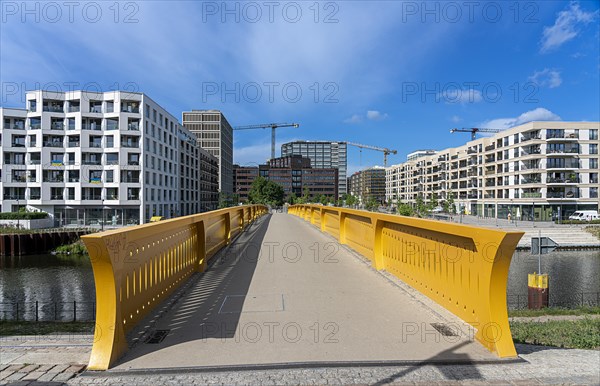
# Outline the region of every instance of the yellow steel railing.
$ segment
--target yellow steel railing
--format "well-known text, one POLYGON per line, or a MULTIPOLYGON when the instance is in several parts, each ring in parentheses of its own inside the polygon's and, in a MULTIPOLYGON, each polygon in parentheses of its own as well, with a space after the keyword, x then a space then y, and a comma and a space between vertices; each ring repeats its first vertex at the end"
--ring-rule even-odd
POLYGON ((475 338, 491 351, 502 357, 515 357, 516 353, 509 327, 506 300, 506 291, 509 267, 513 253, 524 232, 511 232, 408 217, 341 208, 316 205, 296 205, 288 208, 288 213, 298 216, 312 223, 369 259, 375 269, 388 271, 456 315, 475 329, 475 338))
POLYGON ((82 237, 89 253, 93 269, 96 289, 96 316, 95 335, 88 370, 107 370, 127 349, 126 334, 175 289, 185 282, 192 273, 204 271, 210 258, 221 248, 229 243, 232 238, 254 220, 268 211, 265 206, 254 205, 235 207, 132 227, 88 235, 82 237))

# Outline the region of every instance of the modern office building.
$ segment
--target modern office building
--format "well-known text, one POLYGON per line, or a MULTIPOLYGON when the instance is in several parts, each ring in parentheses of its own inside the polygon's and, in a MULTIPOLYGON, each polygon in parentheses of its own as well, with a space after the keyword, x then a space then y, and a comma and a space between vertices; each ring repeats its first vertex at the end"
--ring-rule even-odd
POLYGON ((55 220, 55 225, 90 225, 97 224, 118 226, 148 222, 152 216, 174 217, 198 212, 200 208, 200 150, 190 132, 178 123, 176 119, 145 94, 119 91, 100 93, 80 91, 56 92, 38 90, 26 93, 27 109, 0 109, 2 158, 0 160, 2 201, 1 211, 16 211, 20 207, 48 212, 55 220))
POLYGON ((235 165, 234 172, 236 183, 236 190, 239 195, 242 203, 247 199, 251 184, 258 175, 275 182, 283 187, 286 196, 293 193, 298 197, 302 196, 307 189, 310 197, 317 197, 322 195, 334 198, 338 196, 338 170, 335 168, 312 168, 310 159, 297 155, 289 156, 272 159, 265 164, 253 167, 249 166, 242 167, 235 165))
POLYGON ((312 168, 319 169, 325 169, 334 168, 338 169, 338 193, 340 196, 348 192, 347 185, 347 143, 343 142, 319 141, 296 141, 283 144, 281 148, 281 156, 301 155, 310 159, 312 168))
POLYGON ((506 218, 510 212, 512 218, 527 220, 550 220, 560 217, 565 218, 576 210, 598 210, 600 202, 598 196, 599 182, 598 151, 599 143, 598 136, 600 122, 531 122, 501 132, 491 137, 478 138, 459 147, 441 150, 432 155, 422 157, 386 168, 386 197, 389 202, 414 204, 420 195, 426 202, 435 199, 442 201, 454 201, 457 210, 472 215, 506 218))
POLYGON ((201 147, 199 148, 200 158, 200 199, 201 203, 200 208, 200 212, 204 212, 218 209, 219 201, 219 163, 217 158, 201 147))
POLYGON ((378 166, 356 172, 349 178, 349 190, 350 194, 358 198, 361 204, 366 204, 370 199, 374 199, 378 202, 382 204, 386 201, 386 169, 378 166))
POLYGON ((228 195, 233 194, 233 129, 221 111, 215 110, 193 110, 189 112, 183 112, 182 116, 183 124, 188 130, 195 134, 200 146, 218 159, 219 167, 219 191, 228 195))
POLYGON ((248 194, 250 190, 252 182, 258 177, 259 173, 259 168, 256 166, 241 166, 236 164, 233 167, 234 195, 237 195, 238 201, 244 203, 248 201, 248 194))

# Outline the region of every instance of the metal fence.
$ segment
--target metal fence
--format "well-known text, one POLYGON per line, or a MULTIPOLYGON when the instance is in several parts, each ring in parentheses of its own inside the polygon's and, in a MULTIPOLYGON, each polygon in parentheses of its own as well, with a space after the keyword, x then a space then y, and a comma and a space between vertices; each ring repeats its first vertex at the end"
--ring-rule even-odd
MULTIPOLYGON (((583 292, 567 294, 560 294, 560 297, 553 297, 550 291, 549 307, 570 308, 600 306, 600 292, 583 292)), ((524 309, 528 308, 528 295, 512 294, 507 294, 507 305, 508 309, 524 309)))
POLYGON ((60 302, 48 302, 33 301, 29 302, 0 302, 0 320, 9 321, 33 321, 37 322, 48 321, 57 322, 80 321, 91 321, 95 320, 96 314, 96 305, 95 301, 81 302, 82 301, 60 302))

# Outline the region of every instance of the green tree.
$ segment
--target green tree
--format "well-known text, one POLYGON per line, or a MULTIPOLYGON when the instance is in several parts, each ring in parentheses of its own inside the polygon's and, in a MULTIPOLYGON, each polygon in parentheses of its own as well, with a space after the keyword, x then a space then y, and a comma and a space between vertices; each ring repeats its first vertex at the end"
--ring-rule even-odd
POLYGON ((404 216, 412 216, 414 215, 414 211, 412 207, 409 205, 405 203, 401 203, 403 204, 399 204, 397 210, 398 214, 404 216))
POLYGON ((418 195, 416 199, 416 209, 417 213, 419 216, 423 216, 427 214, 428 212, 427 207, 424 202, 422 195, 418 195))
POLYGON ((295 193, 291 192, 293 193, 288 194, 288 195, 285 200, 288 204, 293 205, 297 203, 298 203, 298 199, 295 193))
POLYGON ((348 205, 350 207, 355 207, 356 204, 357 206, 358 200, 354 195, 348 194, 345 199, 346 205, 348 205))
POLYGON ((232 196, 224 192, 219 192, 218 203, 218 208, 220 209, 230 207, 234 205, 232 196))
POLYGON ((366 203, 365 204, 365 208, 370 211, 377 211, 377 210, 379 207, 379 203, 373 196, 369 196, 366 203))
POLYGON ((282 186, 272 181, 267 180, 263 177, 259 176, 252 183, 249 193, 249 202, 255 204, 259 204, 275 206, 279 206, 283 204, 284 194, 284 190, 282 186))
POLYGON ((433 192, 428 206, 429 210, 431 210, 439 206, 439 200, 437 192, 433 192))
POLYGON ((448 211, 453 214, 456 214, 456 208, 454 198, 454 193, 451 191, 449 191, 448 194, 448 198, 446 204, 447 202, 448 211))

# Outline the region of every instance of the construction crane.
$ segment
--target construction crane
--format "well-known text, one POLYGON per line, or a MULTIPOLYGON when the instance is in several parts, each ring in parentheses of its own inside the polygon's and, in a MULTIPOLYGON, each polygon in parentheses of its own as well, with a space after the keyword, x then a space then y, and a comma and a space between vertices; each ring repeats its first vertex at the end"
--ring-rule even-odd
POLYGON ((271 159, 275 159, 276 130, 277 128, 288 127, 292 127, 296 128, 300 126, 299 124, 295 123, 270 123, 268 124, 263 124, 242 126, 238 126, 233 128, 233 130, 247 130, 260 129, 271 128, 271 159))
POLYGON ((392 150, 387 148, 383 148, 367 145, 350 142, 345 142, 349 145, 351 145, 360 148, 362 152, 362 148, 378 151, 380 151, 384 153, 384 167, 387 167, 387 156, 390 154, 397 154, 397 150, 392 150))
POLYGON ((476 134, 477 132, 490 133, 497 133, 501 131, 499 129, 481 128, 460 128, 462 129, 456 128, 454 128, 450 130, 451 133, 460 132, 470 132, 471 134, 471 139, 474 140, 476 139, 476 134))

